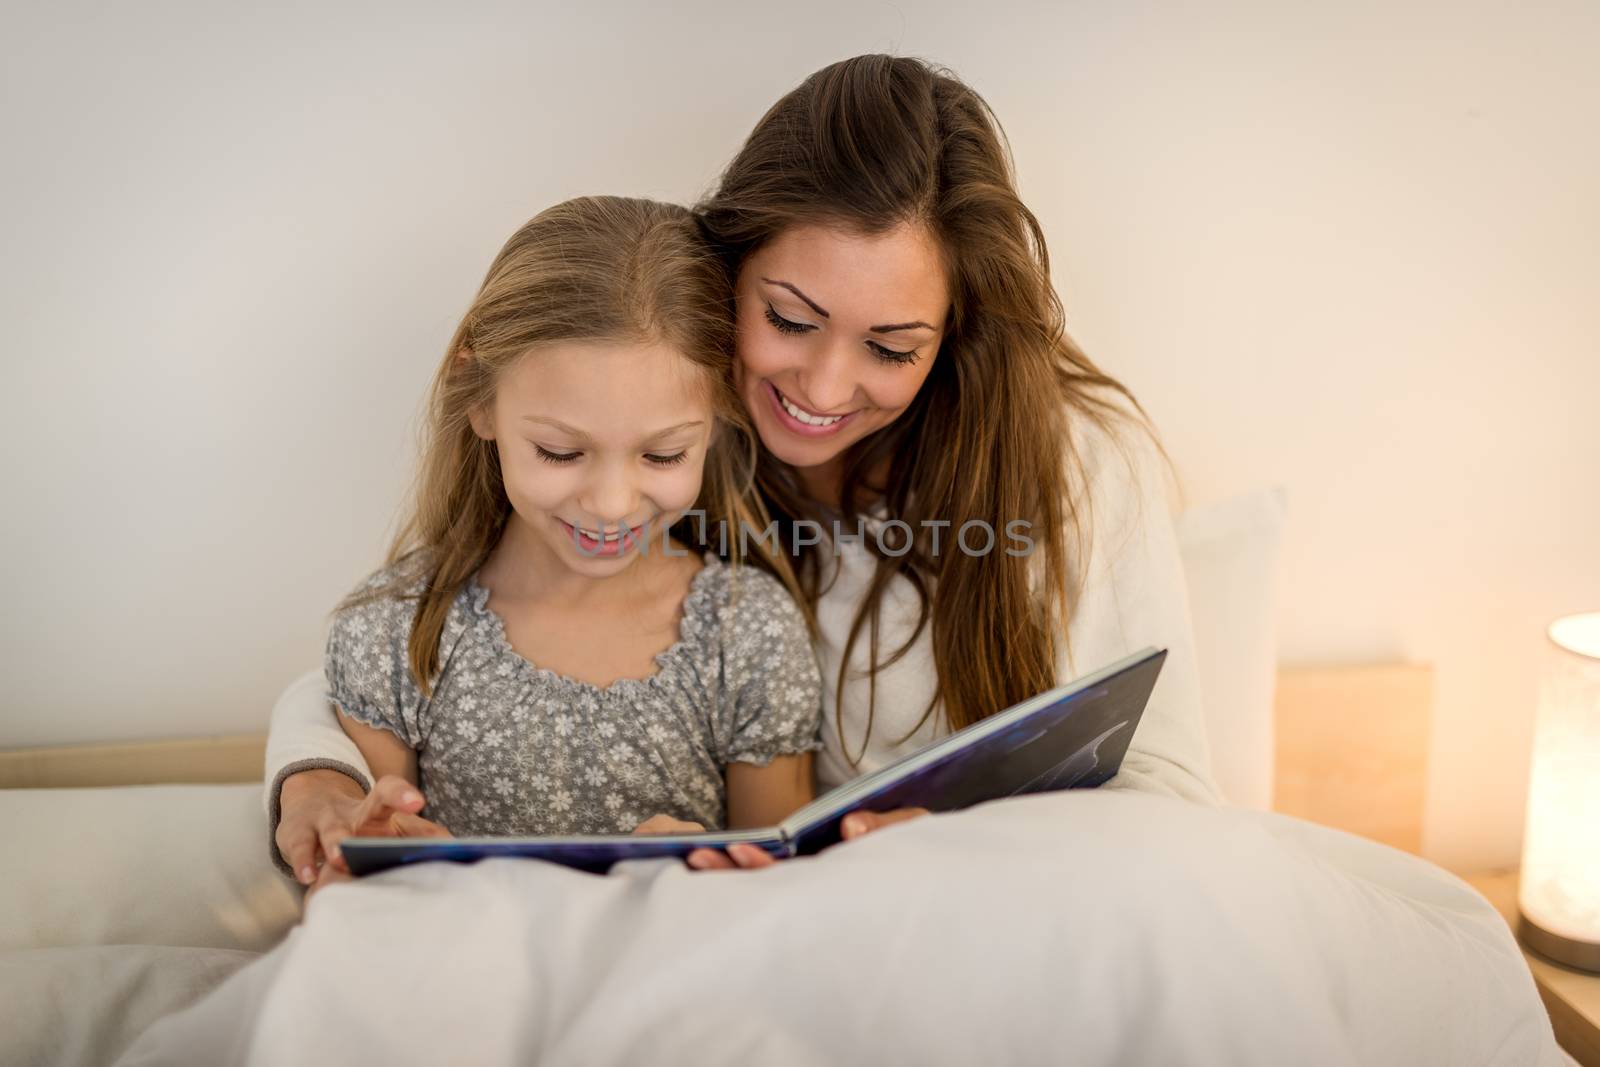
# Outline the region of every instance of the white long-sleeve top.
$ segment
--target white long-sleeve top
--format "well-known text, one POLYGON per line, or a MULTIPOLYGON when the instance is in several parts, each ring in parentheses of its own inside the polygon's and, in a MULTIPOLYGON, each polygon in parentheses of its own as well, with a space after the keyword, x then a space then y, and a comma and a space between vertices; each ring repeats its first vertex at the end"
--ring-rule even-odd
MULTIPOLYGON (((1065 641, 1058 640, 1057 684, 1093 671, 1148 645, 1167 648, 1168 656, 1118 775, 1104 787, 1158 792, 1209 805, 1220 802, 1211 774, 1187 591, 1174 529, 1165 463, 1145 434, 1131 427, 1113 437, 1087 419, 1071 423, 1080 468, 1072 478, 1075 507, 1088 507, 1085 578, 1072 610, 1065 641)), ((849 627, 872 572, 872 556, 864 546, 847 540, 839 546, 839 573, 818 602, 818 652, 824 679, 823 748, 818 761, 818 783, 824 790, 900 758, 948 731, 938 710, 917 726, 935 690, 931 635, 926 629, 905 656, 878 672, 871 731, 863 751, 868 716, 867 679, 855 671, 844 685, 841 716, 833 688, 849 627)), ((367 787, 372 779, 367 764, 334 717, 320 671, 292 683, 273 709, 266 753, 266 805, 272 827, 277 824, 280 783, 292 772, 321 767, 341 770, 367 787)), ((916 623, 917 601, 909 582, 898 577, 888 586, 879 654, 897 649, 916 623)), ((865 663, 867 640, 858 640, 853 663, 865 663)), ((1008 543, 998 530, 996 552, 1008 543)))
MULTIPOLYGON (((1120 771, 1106 788, 1134 788, 1212 804, 1220 802, 1210 769, 1186 584, 1173 525, 1166 464, 1146 433, 1130 425, 1114 436, 1085 418, 1071 422, 1079 470, 1069 477, 1075 507, 1083 508, 1088 540, 1084 583, 1074 603, 1065 642, 1057 639, 1056 684, 1091 673, 1148 645, 1168 649, 1167 658, 1120 771)), ((874 557, 860 542, 843 541, 838 554, 838 573, 818 604, 818 651, 824 685, 823 747, 818 757, 818 784, 824 790, 892 762, 950 732, 940 712, 924 717, 936 687, 931 634, 926 630, 902 658, 878 671, 875 703, 868 732, 869 683, 863 670, 870 656, 866 634, 857 640, 842 695, 843 715, 836 694, 838 672, 851 622, 874 573, 874 557)), ((911 582, 898 576, 887 586, 879 646, 880 659, 899 649, 916 624, 918 603, 911 582)), ((960 551, 954 530, 942 530, 941 550, 960 551)), ((1015 544, 997 530, 994 552, 1015 544)), ((984 540, 975 530, 968 547, 978 551, 984 540)), ((884 539, 891 548, 901 542, 892 531, 884 539)))

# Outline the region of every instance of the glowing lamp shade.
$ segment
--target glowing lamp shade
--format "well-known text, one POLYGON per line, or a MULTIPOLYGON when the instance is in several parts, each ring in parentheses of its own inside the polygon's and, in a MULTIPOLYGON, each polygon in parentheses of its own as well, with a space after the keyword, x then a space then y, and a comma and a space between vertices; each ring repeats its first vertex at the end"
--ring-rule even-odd
POLYGON ((1565 617, 1552 623, 1536 728, 1520 884, 1520 933, 1526 945, 1560 963, 1600 972, 1600 612, 1565 617))

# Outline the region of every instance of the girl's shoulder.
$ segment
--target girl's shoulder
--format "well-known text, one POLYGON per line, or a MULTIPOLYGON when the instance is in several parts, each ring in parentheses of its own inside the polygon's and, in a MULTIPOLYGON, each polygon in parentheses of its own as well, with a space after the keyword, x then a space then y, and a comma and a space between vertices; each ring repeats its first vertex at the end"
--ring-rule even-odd
POLYGON ((732 564, 709 553, 704 557, 704 566, 693 578, 683 612, 683 628, 692 628, 697 636, 723 647, 793 641, 796 635, 803 643, 808 641, 803 614, 780 580, 769 572, 750 564, 732 564))
POLYGON ((414 615, 427 581, 426 575, 418 573, 415 565, 403 560, 376 569, 360 580, 339 602, 334 611, 335 618, 363 618, 370 620, 402 615, 414 615))
POLYGON ((422 713, 427 704, 409 665, 409 640, 428 577, 403 561, 379 568, 360 581, 335 609, 329 629, 323 665, 329 697, 344 713, 368 725, 390 731, 412 748, 420 747, 426 732, 422 713))
MULTIPOLYGON (((330 622, 330 647, 349 655, 405 649, 430 577, 412 557, 378 568, 359 581, 335 607, 330 622)), ((466 585, 455 591, 454 600, 461 600, 466 585)))

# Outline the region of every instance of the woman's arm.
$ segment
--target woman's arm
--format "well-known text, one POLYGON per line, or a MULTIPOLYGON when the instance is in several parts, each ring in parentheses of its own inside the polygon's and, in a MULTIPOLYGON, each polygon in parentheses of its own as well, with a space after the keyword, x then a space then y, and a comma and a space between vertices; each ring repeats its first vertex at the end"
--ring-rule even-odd
POLYGON ((1062 683, 1151 645, 1168 649, 1167 658, 1118 774, 1104 788, 1155 792, 1213 806, 1221 801, 1212 778, 1186 581, 1169 505, 1169 467, 1146 433, 1136 426, 1118 424, 1115 438, 1091 425, 1078 433, 1085 476, 1078 481, 1089 507, 1085 515, 1090 535, 1085 582, 1073 607, 1065 647, 1058 652, 1057 678, 1062 683))
POLYGON ((366 793, 374 778, 358 746, 339 725, 334 706, 327 696, 328 688, 323 670, 319 669, 308 673, 289 685, 272 710, 266 746, 264 802, 271 831, 275 833, 280 819, 284 782, 293 775, 314 770, 334 771, 346 776, 357 788, 358 795, 366 793))
POLYGON ((339 877, 343 865, 338 853, 338 841, 354 834, 398 834, 408 836, 448 836, 443 829, 416 814, 425 804, 413 774, 375 775, 359 744, 342 728, 335 705, 328 699, 323 670, 316 670, 291 683, 274 707, 269 728, 266 758, 267 782, 266 800, 272 856, 279 869, 303 884, 320 886, 339 877))

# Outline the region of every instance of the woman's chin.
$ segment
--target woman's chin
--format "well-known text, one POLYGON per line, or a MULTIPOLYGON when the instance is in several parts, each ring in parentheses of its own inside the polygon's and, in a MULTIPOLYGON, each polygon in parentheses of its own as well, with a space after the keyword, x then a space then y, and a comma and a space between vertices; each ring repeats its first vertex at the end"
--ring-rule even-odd
POLYGON ((861 436, 853 427, 838 435, 817 437, 801 435, 790 431, 769 414, 763 413, 763 417, 755 420, 761 444, 773 457, 792 467, 803 468, 824 466, 836 459, 861 436))

